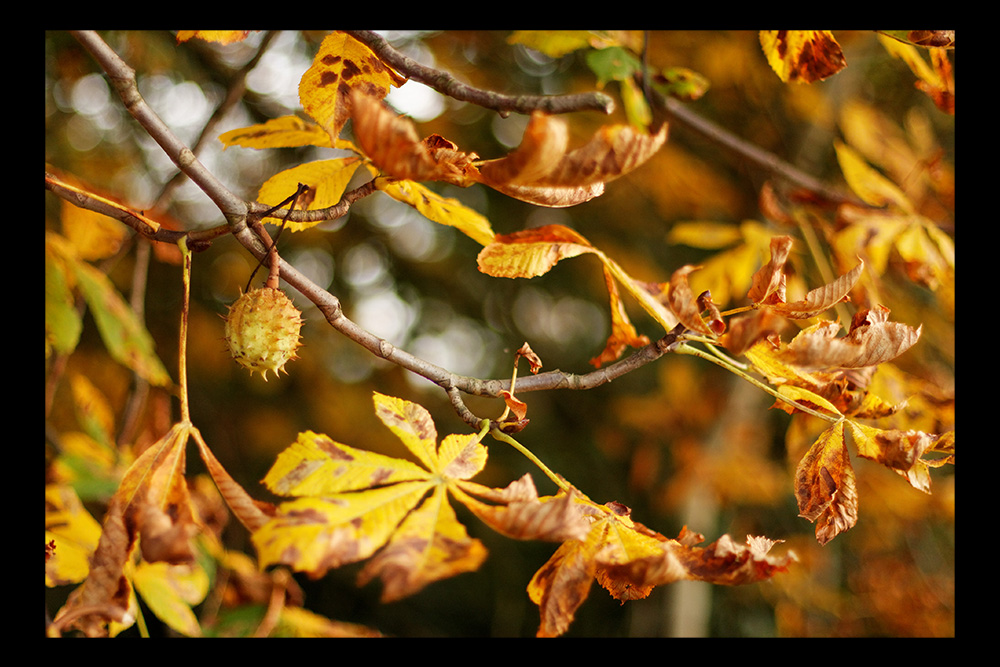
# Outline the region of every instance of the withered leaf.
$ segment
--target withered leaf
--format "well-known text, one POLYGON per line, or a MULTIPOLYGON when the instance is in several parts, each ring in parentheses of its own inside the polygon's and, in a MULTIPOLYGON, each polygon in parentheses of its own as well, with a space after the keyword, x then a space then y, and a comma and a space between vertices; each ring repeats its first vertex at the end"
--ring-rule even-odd
POLYGON ((478 167, 485 183, 513 187, 535 183, 550 173, 565 155, 569 137, 568 126, 564 120, 536 111, 532 116, 526 128, 520 145, 505 157, 481 162, 478 167))
POLYGON ((444 181, 464 188, 478 181, 509 196, 542 206, 565 207, 584 202, 603 193, 605 183, 628 173, 649 159, 666 140, 666 125, 654 136, 624 125, 603 126, 585 146, 566 152, 568 132, 564 121, 541 114, 533 115, 520 146, 503 158, 481 161, 475 153, 461 151, 454 143, 436 134, 420 140, 412 122, 387 109, 378 96, 372 96, 359 89, 351 92, 352 120, 357 141, 364 153, 387 175, 397 179, 444 181))
POLYGON ((854 526, 858 515, 858 500, 854 473, 844 439, 845 427, 842 419, 826 430, 815 442, 799 463, 795 475, 794 486, 801 517, 816 523, 816 538, 822 544, 826 544, 836 536, 854 526))
POLYGON ((515 539, 560 542, 585 539, 590 529, 590 522, 585 519, 582 509, 575 501, 576 494, 561 492, 553 497, 539 498, 531 476, 527 474, 501 490, 474 486, 470 484, 459 485, 456 495, 477 517, 496 531, 515 539), (489 505, 469 495, 465 491, 479 495, 498 504, 489 505))
POLYGON ((713 331, 705 322, 701 315, 702 309, 688 283, 687 275, 701 267, 686 265, 675 271, 671 276, 669 294, 669 305, 680 321, 689 330, 708 335, 712 335, 713 331))
POLYGON ((738 355, 743 354, 758 342, 777 335, 784 326, 785 321, 771 309, 761 309, 732 319, 728 323, 728 331, 720 339, 721 344, 733 354, 738 355))
POLYGON ((592 526, 584 541, 564 542, 550 560, 535 574, 528 588, 529 596, 540 607, 541 621, 538 636, 556 636, 566 631, 574 618, 576 610, 588 596, 591 582, 595 579, 619 601, 645 598, 655 586, 687 579, 692 579, 727 585, 735 585, 761 581, 785 570, 795 559, 793 552, 778 558, 767 553, 776 541, 748 536, 746 547, 737 546, 727 534, 706 548, 695 547, 704 537, 685 528, 676 539, 670 539, 632 520, 628 508, 618 503, 608 503, 602 512, 591 511, 592 526))
POLYGON ((922 330, 922 326, 916 328, 900 323, 888 321, 889 308, 879 305, 874 308, 861 311, 855 315, 848 336, 836 337, 841 326, 832 322, 822 322, 799 333, 788 345, 785 355, 788 362, 804 368, 859 368, 877 365, 891 360, 902 354, 918 341, 922 330))
POLYGON ((364 152, 383 173, 394 178, 417 181, 428 180, 441 180, 465 187, 473 182, 466 174, 475 156, 458 151, 452 143, 434 134, 421 142, 412 122, 398 115, 386 107, 380 99, 354 89, 351 95, 353 129, 356 141, 364 152))
POLYGON ((828 284, 809 291, 803 299, 795 302, 777 304, 773 306, 774 310, 782 315, 791 319, 809 319, 834 306, 845 298, 860 278, 864 268, 864 262, 860 262, 855 268, 828 284))
POLYGON ((930 483, 929 467, 937 467, 954 461, 954 431, 939 435, 912 430, 882 429, 853 422, 849 422, 851 433, 859 455, 882 464, 902 475, 913 487, 930 494, 930 483), (928 460, 923 458, 927 452, 939 452, 947 455, 937 459, 928 460))
POLYGON ((751 302, 758 304, 768 304, 783 303, 785 299, 785 290, 786 280, 784 272, 784 266, 790 253, 792 242, 792 238, 788 236, 780 236, 771 238, 770 245, 771 256, 769 262, 761 267, 753 276, 750 290, 747 295, 751 302))
POLYGON ((168 433, 139 456, 126 471, 118 489, 112 497, 97 547, 92 557, 89 576, 56 616, 56 623, 63 617, 70 617, 80 609, 92 609, 94 613, 82 613, 72 623, 90 637, 107 634, 106 624, 111 621, 129 624, 135 619, 128 616, 133 589, 124 569, 138 541, 143 545, 143 553, 147 558, 177 562, 189 561, 194 557, 189 541, 194 532, 193 516, 184 476, 184 452, 191 426, 187 422, 175 424, 168 433))

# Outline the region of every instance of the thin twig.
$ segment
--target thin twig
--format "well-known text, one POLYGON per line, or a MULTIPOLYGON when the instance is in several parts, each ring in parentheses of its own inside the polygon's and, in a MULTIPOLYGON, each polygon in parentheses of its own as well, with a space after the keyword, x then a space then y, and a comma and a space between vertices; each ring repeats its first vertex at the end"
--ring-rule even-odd
POLYGON ((503 117, 511 113, 530 114, 535 111, 557 114, 581 111, 594 110, 610 115, 614 109, 614 101, 610 96, 599 92, 548 96, 528 95, 510 95, 479 89, 459 81, 449 74, 421 64, 396 50, 385 38, 372 31, 349 30, 345 32, 370 48, 387 64, 401 74, 426 85, 446 96, 498 111, 503 117))
POLYGON ((247 209, 246 203, 227 188, 170 129, 148 105, 139 92, 134 69, 124 62, 95 31, 72 31, 75 37, 101 65, 128 111, 160 146, 171 160, 208 196, 212 199, 229 222, 244 217, 247 209))
POLYGON ((863 206, 863 203, 851 194, 835 188, 808 174, 760 147, 737 136, 694 112, 682 102, 651 89, 651 102, 673 122, 694 131, 738 156, 781 178, 806 189, 832 202, 841 203, 850 203, 863 206))

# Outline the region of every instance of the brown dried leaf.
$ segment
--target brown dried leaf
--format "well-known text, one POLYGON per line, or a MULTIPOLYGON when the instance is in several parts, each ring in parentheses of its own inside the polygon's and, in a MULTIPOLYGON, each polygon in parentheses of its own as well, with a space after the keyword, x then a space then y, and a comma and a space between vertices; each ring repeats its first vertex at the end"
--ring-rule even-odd
POLYGON ((858 501, 854 473, 844 439, 844 421, 839 421, 822 433, 799 463, 795 475, 794 488, 801 516, 816 524, 816 539, 824 545, 841 533, 853 527, 857 521, 858 501))
POLYGON ((184 475, 186 466, 186 448, 183 443, 173 447, 160 458, 149 479, 149 486, 144 498, 137 498, 135 510, 135 522, 141 537, 140 546, 143 559, 148 562, 166 562, 172 564, 191 563, 196 556, 190 541, 198 531, 187 483, 184 475))
POLYGON ((587 201, 603 193, 606 182, 622 176, 648 160, 666 140, 666 126, 653 136, 624 125, 605 126, 584 146, 566 153, 568 131, 563 120, 540 114, 533 115, 520 146, 505 157, 479 162, 477 154, 460 151, 454 143, 436 134, 419 141, 412 122, 397 115, 383 105, 378 96, 373 97, 359 89, 350 93, 355 136, 362 150, 389 177, 408 180, 439 180, 464 187, 479 182, 517 199, 548 207, 567 207, 587 201))
POLYGON ((536 205, 552 208, 564 208, 574 206, 588 201, 603 194, 605 186, 602 181, 585 186, 564 187, 506 184, 491 184, 490 187, 510 197, 536 205))
POLYGON ((667 139, 667 126, 665 123, 654 136, 627 125, 611 125, 600 128, 587 144, 566 154, 553 170, 533 184, 542 186, 571 187, 581 187, 600 182, 607 183, 630 172, 645 162, 657 152, 667 139))
POLYGON ((682 324, 689 330, 708 335, 712 335, 713 331, 704 321, 701 316, 702 309, 688 283, 687 275, 701 267, 686 265, 675 271, 670 278, 669 303, 671 310, 675 313, 682 324))
POLYGON ((534 575, 527 588, 530 599, 539 607, 541 619, 537 637, 556 637, 566 632, 575 617, 575 612, 588 596, 596 570, 595 556, 603 547, 600 531, 592 530, 584 542, 574 540, 563 542, 553 555, 534 575))
POLYGON ((954 431, 939 435, 911 430, 885 430, 857 423, 850 422, 851 433, 859 455, 891 468, 907 479, 912 486, 926 493, 930 493, 930 481, 929 466, 937 467, 954 461, 954 431), (938 459, 926 460, 922 457, 929 452, 938 452, 948 455, 938 459))
POLYGON ((476 485, 459 484, 459 488, 499 503, 495 505, 489 505, 463 492, 453 488, 456 497, 482 521, 501 534, 520 540, 540 540, 560 542, 585 539, 590 529, 590 522, 586 520, 580 507, 575 501, 576 493, 560 493, 552 497, 539 498, 530 475, 526 475, 502 489, 484 489, 476 485))
POLYGON ((703 536, 684 528, 677 539, 670 539, 632 520, 630 508, 615 502, 607 504, 602 512, 592 513, 592 526, 584 541, 564 542, 550 560, 535 574, 528 588, 529 596, 540 607, 541 619, 538 636, 556 636, 567 630, 575 615, 576 610, 588 596, 591 582, 594 578, 617 599, 623 601, 645 598, 655 586, 687 579, 700 580, 718 584, 735 585, 761 581, 785 570, 796 559, 792 552, 782 557, 769 556, 768 551, 777 541, 748 536, 747 546, 737 546, 727 534, 706 548, 694 546, 704 540, 703 536))
POLYGON ((186 488, 179 490, 177 472, 183 470, 183 451, 189 435, 189 423, 174 424, 168 433, 139 456, 126 471, 118 489, 112 497, 97 547, 91 559, 90 572, 82 587, 75 592, 56 616, 55 622, 58 626, 63 618, 73 618, 72 624, 89 636, 106 635, 108 621, 130 624, 135 619, 128 616, 132 588, 124 569, 139 539, 150 542, 149 557, 186 559, 192 553, 189 545, 191 512, 186 488), (177 512, 176 517, 169 516, 167 512, 177 512))
POLYGON ((785 320, 776 314, 772 309, 765 308, 731 319, 728 324, 729 330, 720 339, 721 344, 734 355, 743 354, 759 341, 777 336, 785 324, 785 320))
POLYGON ((516 353, 515 366, 518 359, 522 357, 528 360, 530 368, 530 372, 536 375, 543 365, 540 358, 531 348, 529 344, 526 341, 516 353))
POLYGON ((914 328, 904 324, 887 321, 889 308, 879 305, 874 308, 861 311, 855 315, 848 336, 835 337, 841 326, 832 322, 823 322, 800 333, 789 343, 785 355, 787 362, 805 368, 859 368, 876 365, 892 360, 903 353, 916 343, 920 336, 922 327, 914 328))
POLYGON ((455 144, 437 135, 431 135, 421 141, 412 122, 398 115, 386 107, 381 100, 358 90, 352 90, 350 94, 354 135, 359 145, 368 157, 385 174, 394 178, 417 181, 430 180, 441 180, 464 187, 474 182, 472 161, 476 158, 475 154, 467 154, 457 150, 455 144))
POLYGON ((782 315, 791 319, 809 319, 834 306, 845 298, 857 282, 864 268, 863 261, 848 273, 841 276, 833 282, 818 288, 809 291, 803 299, 795 302, 777 304, 773 306, 774 310, 782 315))
POLYGON ((785 281, 784 266, 790 253, 792 242, 792 238, 788 236, 780 236, 771 238, 770 245, 771 259, 753 275, 751 286, 747 296, 754 304, 770 304, 783 303, 785 299, 785 281))

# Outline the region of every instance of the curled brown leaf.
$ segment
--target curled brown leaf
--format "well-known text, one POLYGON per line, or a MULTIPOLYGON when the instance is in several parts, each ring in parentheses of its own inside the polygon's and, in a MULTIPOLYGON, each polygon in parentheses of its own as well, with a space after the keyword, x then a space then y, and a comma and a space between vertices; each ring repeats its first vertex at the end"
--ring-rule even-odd
POLYGON ((795 475, 794 487, 800 513, 803 518, 816 523, 816 538, 822 544, 826 544, 836 536, 854 526, 858 515, 858 499, 854 473, 844 439, 844 422, 840 421, 829 428, 819 437, 799 463, 795 475))
POLYGON ((788 362, 804 368, 860 368, 877 365, 891 360, 902 354, 916 343, 920 336, 923 326, 915 328, 904 324, 888 321, 889 308, 879 305, 872 309, 861 311, 854 317, 850 331, 846 337, 836 337, 841 326, 832 322, 823 322, 800 333, 787 345, 786 358, 788 362))

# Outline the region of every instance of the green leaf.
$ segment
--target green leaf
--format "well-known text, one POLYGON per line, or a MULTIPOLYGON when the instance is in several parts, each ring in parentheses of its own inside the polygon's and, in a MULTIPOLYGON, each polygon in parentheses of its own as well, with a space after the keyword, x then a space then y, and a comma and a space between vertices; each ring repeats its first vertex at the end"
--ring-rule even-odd
POLYGON ((85 262, 73 261, 72 268, 78 285, 92 313, 101 336, 112 358, 131 369, 152 384, 158 386, 166 386, 172 383, 168 373, 154 351, 155 345, 150 334, 106 275, 85 262))
POLYGON ((46 239, 45 268, 45 314, 46 348, 47 354, 50 346, 59 354, 68 354, 74 350, 78 342, 82 329, 82 320, 75 307, 74 299, 67 277, 66 263, 51 246, 50 237, 55 238, 51 233, 46 239))
POLYGON ((617 46, 589 51, 586 56, 587 65, 598 76, 598 85, 602 87, 609 81, 623 81, 630 80, 636 72, 641 71, 641 63, 637 57, 627 49, 617 46))

